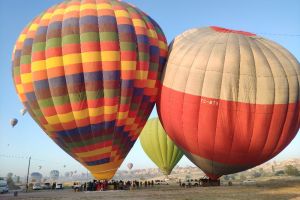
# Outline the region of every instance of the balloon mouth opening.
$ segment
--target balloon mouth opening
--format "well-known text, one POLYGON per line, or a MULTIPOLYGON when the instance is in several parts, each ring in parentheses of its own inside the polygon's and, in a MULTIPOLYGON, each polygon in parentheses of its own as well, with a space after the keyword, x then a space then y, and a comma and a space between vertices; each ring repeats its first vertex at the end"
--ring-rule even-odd
POLYGON ((257 35, 249 32, 238 30, 234 30, 220 27, 216 26, 210 26, 210 28, 217 32, 226 33, 234 33, 243 35, 248 36, 255 36, 257 35))
POLYGON ((207 177, 211 180, 215 181, 219 179, 222 175, 218 175, 206 173, 207 177))

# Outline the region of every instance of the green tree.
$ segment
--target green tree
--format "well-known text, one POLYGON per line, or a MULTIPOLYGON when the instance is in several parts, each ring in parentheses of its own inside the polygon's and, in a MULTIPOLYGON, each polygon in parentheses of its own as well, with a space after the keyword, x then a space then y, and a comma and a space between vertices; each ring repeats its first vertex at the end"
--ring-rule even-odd
POLYGON ((290 176, 300 176, 299 170, 294 166, 292 165, 289 165, 285 166, 285 173, 290 176))
POLYGON ((19 187, 15 185, 15 184, 12 177, 13 177, 13 173, 8 173, 7 176, 7 184, 9 188, 9 189, 14 190, 15 189, 19 189, 19 187))

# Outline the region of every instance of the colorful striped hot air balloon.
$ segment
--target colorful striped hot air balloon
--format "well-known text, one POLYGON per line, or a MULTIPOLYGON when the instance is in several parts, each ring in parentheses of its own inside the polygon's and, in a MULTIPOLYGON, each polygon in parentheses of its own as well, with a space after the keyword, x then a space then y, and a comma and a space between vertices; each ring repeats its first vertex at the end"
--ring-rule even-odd
POLYGON ((18 95, 32 117, 55 142, 69 154, 81 163, 98 179, 111 179, 135 142, 153 108, 157 96, 160 77, 167 56, 167 46, 165 37, 161 29, 154 20, 140 10, 126 3, 115 0, 69 0, 58 4, 50 8, 34 19, 23 31, 17 41, 13 54, 13 77, 18 95))
POLYGON ((210 178, 215 179, 223 175, 242 171, 260 164, 270 159, 279 153, 290 143, 297 133, 299 128, 299 101, 300 65, 294 56, 281 46, 271 41, 251 33, 240 31, 235 31, 217 27, 209 27, 189 30, 175 38, 172 44, 167 65, 164 72, 162 89, 158 108, 163 125, 166 131, 178 146, 184 151, 186 156, 206 173, 210 178))
POLYGON ((178 148, 166 133, 160 122, 158 118, 155 118, 148 120, 139 138, 141 143, 142 148, 149 157, 159 168, 164 175, 169 175, 172 171, 176 164, 179 162, 183 155, 182 151, 178 148))

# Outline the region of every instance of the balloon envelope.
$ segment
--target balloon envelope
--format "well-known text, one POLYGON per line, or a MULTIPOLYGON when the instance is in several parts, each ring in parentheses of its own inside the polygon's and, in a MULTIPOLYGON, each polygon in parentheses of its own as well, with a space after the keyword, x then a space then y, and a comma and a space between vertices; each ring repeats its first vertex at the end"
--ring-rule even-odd
POLYGON ((245 170, 260 164, 274 157, 288 145, 298 132, 299 126, 299 82, 300 68, 299 63, 294 56, 281 46, 271 41, 251 33, 240 31, 235 31, 218 27, 209 27, 189 30, 175 38, 171 45, 168 61, 164 72, 162 89, 160 99, 158 103, 158 112, 166 131, 173 140, 184 151, 186 156, 209 176, 215 179, 223 175, 245 170))
POLYGON ((16 118, 14 118, 10 120, 10 125, 13 127, 17 125, 18 121, 16 118))
POLYGON ((129 170, 131 170, 133 166, 133 163, 128 163, 127 166, 129 170))
POLYGON ((50 173, 50 178, 53 180, 57 180, 59 177, 59 171, 57 170, 51 170, 50 173))
POLYGON ((28 109, 24 108, 20 110, 20 113, 22 116, 26 114, 27 110, 28 109))
POLYGON ((31 172, 30 178, 31 176, 31 181, 34 182, 41 182, 42 178, 42 174, 38 172, 33 172, 32 174, 31 172))
POLYGON ((161 124, 158 118, 155 118, 148 120, 140 136, 140 140, 142 147, 145 152, 149 157, 159 168, 165 175, 169 175, 176 164, 179 162, 183 155, 182 151, 178 148, 166 133, 161 124))
POLYGON ((138 137, 146 121, 152 110, 157 97, 160 78, 167 54, 167 45, 163 32, 154 20, 140 10, 124 2, 115 0, 95 1, 83 0, 81 1, 65 1, 50 8, 33 20, 24 30, 17 41, 13 54, 13 77, 18 95, 32 117, 51 138, 63 149, 87 168, 98 179, 111 179, 138 137))

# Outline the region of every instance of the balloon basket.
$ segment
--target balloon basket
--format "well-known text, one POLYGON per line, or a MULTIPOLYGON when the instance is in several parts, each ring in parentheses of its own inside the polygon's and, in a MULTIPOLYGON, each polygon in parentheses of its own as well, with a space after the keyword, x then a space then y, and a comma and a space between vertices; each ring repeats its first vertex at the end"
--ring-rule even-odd
POLYGON ((200 181, 200 187, 207 187, 216 186, 220 186, 220 179, 215 180, 207 178, 201 178, 200 181))

